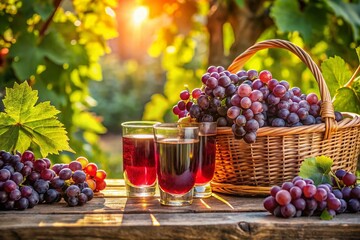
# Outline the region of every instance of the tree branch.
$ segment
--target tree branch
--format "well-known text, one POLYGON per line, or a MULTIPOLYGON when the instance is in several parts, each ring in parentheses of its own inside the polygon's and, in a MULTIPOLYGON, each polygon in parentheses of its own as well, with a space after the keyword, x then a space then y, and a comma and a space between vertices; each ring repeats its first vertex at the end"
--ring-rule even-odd
POLYGON ((50 24, 51 23, 54 16, 58 8, 59 8, 62 1, 63 0, 54 0, 54 9, 52 13, 46 21, 40 30, 40 37, 44 36, 50 24))

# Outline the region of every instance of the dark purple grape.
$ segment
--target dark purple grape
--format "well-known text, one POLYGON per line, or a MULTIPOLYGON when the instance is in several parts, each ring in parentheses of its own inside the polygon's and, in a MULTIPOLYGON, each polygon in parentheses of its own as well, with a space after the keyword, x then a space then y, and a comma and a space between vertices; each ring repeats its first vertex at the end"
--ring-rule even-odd
POLYGON ((87 197, 88 201, 89 201, 93 198, 94 194, 93 190, 87 187, 83 189, 82 190, 81 192, 85 194, 87 197))
POLYGON ((50 184, 53 188, 57 189, 60 189, 64 187, 65 183, 66 182, 58 177, 60 176, 58 176, 54 177, 50 182, 50 184))
POLYGON ((210 89, 214 89, 217 85, 218 87, 218 82, 217 78, 211 76, 211 77, 208 78, 206 82, 206 86, 210 88, 210 89))
POLYGON ((9 199, 15 201, 19 200, 21 197, 21 191, 19 189, 15 189, 11 191, 8 196, 9 196, 9 199))
POLYGON ((339 214, 341 213, 344 213, 346 211, 347 207, 347 203, 344 199, 340 199, 341 205, 341 207, 335 212, 339 214))
POLYGON ((40 173, 43 170, 47 168, 47 164, 43 159, 39 159, 35 161, 34 164, 34 170, 40 173))
POLYGON ((275 95, 272 94, 274 93, 270 93, 267 97, 267 103, 270 105, 276 105, 280 102, 280 98, 275 96, 275 95))
POLYGON ((351 212, 355 213, 360 211, 360 203, 358 199, 355 199, 353 198, 351 199, 347 202, 348 210, 351 212))
POLYGON ((224 87, 226 87, 230 85, 231 84, 231 80, 228 76, 224 75, 226 76, 221 76, 218 80, 218 85, 224 87))
POLYGON ((197 102, 200 107, 200 108, 205 110, 208 109, 208 108, 210 104, 209 99, 205 96, 201 95, 203 96, 200 96, 197 100, 197 102))
POLYGON ((86 174, 81 170, 77 170, 73 173, 72 178, 72 180, 76 183, 83 183, 86 179, 86 174))
POLYGON ((25 185, 26 186, 23 186, 20 188, 21 196, 26 198, 30 196, 31 196, 32 192, 33 192, 33 188, 29 186, 25 185))
POLYGON ((9 170, 5 169, 1 169, 0 172, 0 180, 1 182, 5 182, 5 181, 10 179, 11 175, 11 172, 9 170))
POLYGON ((254 115, 253 111, 251 109, 248 109, 244 110, 242 114, 245 116, 246 120, 248 120, 253 119, 254 115))
POLYGON ((351 186, 355 184, 357 179, 355 174, 349 172, 345 174, 342 179, 343 183, 347 186, 351 186))
POLYGON ((281 85, 285 87, 287 91, 288 90, 289 90, 290 85, 289 84, 287 81, 283 80, 282 80, 278 83, 281 85))
POLYGON ((296 112, 300 120, 302 120, 306 119, 309 114, 307 110, 304 108, 299 108, 297 112, 296 112))
POLYGON ((283 85, 278 84, 273 90, 273 95, 279 98, 283 97, 285 94, 287 90, 283 85))
POLYGON ((214 120, 213 116, 212 116, 209 114, 203 114, 205 115, 201 118, 201 122, 213 122, 214 120))
POLYGON ((182 111, 186 109, 186 103, 184 101, 180 100, 181 101, 178 101, 177 105, 180 111, 182 111))
POLYGON ((336 169, 335 176, 340 180, 342 180, 343 176, 348 172, 342 169, 338 169, 337 171, 336 169))
POLYGON ((44 195, 44 199, 46 203, 51 203, 49 204, 56 202, 56 200, 57 200, 59 196, 57 195, 61 194, 54 189, 48 189, 44 195))
POLYGON ((302 191, 299 187, 295 186, 294 186, 292 187, 291 187, 289 192, 290 192, 292 199, 293 200, 300 198, 302 195, 302 191))
POLYGON ((85 204, 88 200, 86 195, 84 193, 80 193, 78 197, 78 205, 81 206, 85 204))
POLYGON ((241 110, 240 108, 236 106, 234 106, 230 107, 227 111, 227 116, 232 119, 236 119, 238 115, 239 117, 241 110))
POLYGON ((355 187, 351 190, 351 198, 356 198, 360 200, 360 187, 359 185, 355 187))
POLYGON ((14 190, 17 189, 18 189, 18 185, 12 180, 6 180, 3 185, 3 190, 4 190, 8 193, 9 193, 14 190))
POLYGON ((261 102, 253 102, 251 105, 250 109, 251 109, 254 115, 258 114, 263 112, 263 106, 261 102))
POLYGON ((77 206, 79 202, 78 197, 68 197, 67 201, 65 201, 69 204, 67 205, 71 207, 77 206))
POLYGON ((335 197, 333 198, 328 198, 327 201, 328 209, 331 209, 335 211, 339 210, 341 206, 341 203, 339 199, 335 197))
POLYGON ((274 91, 273 90, 278 84, 279 83, 277 79, 271 79, 267 84, 268 87, 270 91, 274 91))
POLYGON ((274 197, 273 196, 270 196, 266 197, 263 201, 263 205, 266 210, 272 214, 273 214, 276 207, 279 206, 276 201, 274 197))
POLYGON ((279 118, 274 118, 271 122, 271 126, 276 127, 285 127, 286 125, 286 123, 283 119, 279 118))
POLYGON ((28 198, 29 204, 29 208, 31 208, 38 204, 40 200, 39 198, 39 194, 35 191, 33 191, 31 195, 28 198))
POLYGON ((18 172, 14 172, 11 177, 11 181, 12 180, 18 185, 20 185, 23 181, 24 179, 22 174, 18 172))
POLYGON ((310 110, 310 106, 308 102, 305 100, 301 100, 299 103, 299 107, 301 108, 305 108, 308 112, 310 110))
POLYGON ((192 105, 189 112, 191 117, 194 118, 199 118, 201 115, 201 111, 202 111, 200 107, 198 105, 194 104, 195 105, 192 105))
POLYGON ((21 159, 21 161, 24 162, 29 161, 33 162, 35 161, 35 157, 33 152, 29 150, 27 150, 22 154, 21 159))
POLYGON ((335 120, 338 122, 342 120, 343 120, 343 116, 340 112, 336 111, 335 112, 335 120))
POLYGON ((286 218, 290 218, 294 217, 296 213, 296 209, 295 206, 290 203, 289 204, 282 206, 281 207, 281 212, 283 217, 286 218))
POLYGON ((315 211, 317 208, 318 204, 314 198, 309 198, 305 199, 306 204, 306 208, 304 208, 311 211, 315 211))
POLYGON ((335 189, 331 192, 335 195, 336 198, 341 199, 343 198, 343 194, 342 194, 341 190, 337 189, 335 189))
POLYGON ((230 84, 230 85, 226 87, 225 91, 225 95, 227 96, 231 96, 236 93, 237 89, 237 88, 234 84, 230 84))
POLYGON ((286 120, 290 113, 290 112, 289 110, 284 108, 285 109, 280 109, 277 114, 278 117, 284 120, 286 120))
POLYGON ((51 163, 50 159, 46 158, 41 159, 44 161, 45 161, 46 164, 46 168, 49 169, 51 165, 51 163))
POLYGON ((4 169, 8 170, 12 175, 15 171, 14 167, 10 165, 6 165, 2 167, 4 168, 2 169, 4 169))
POLYGON ((40 173, 35 171, 31 172, 29 176, 28 175, 27 180, 31 181, 29 182, 34 182, 39 179, 40 179, 40 173))
POLYGON ((257 71, 255 70, 249 70, 248 69, 247 74, 249 80, 253 80, 257 79, 259 75, 257 71))
POLYGON ((19 210, 24 210, 28 208, 29 206, 29 200, 27 198, 23 197, 21 198, 17 201, 15 203, 15 208, 19 210))
POLYGON ((343 197, 343 199, 348 200, 351 198, 351 194, 352 188, 351 188, 347 186, 343 187, 341 191, 342 191, 343 197))
POLYGON ((306 206, 306 201, 302 198, 297 198, 299 199, 295 199, 290 202, 294 205, 297 210, 301 210, 301 211, 305 210, 306 206))
POLYGON ((255 81, 254 79, 252 86, 254 90, 258 90, 265 85, 263 83, 260 79, 256 79, 255 81))
POLYGON ((226 93, 225 95, 225 88, 221 86, 218 86, 214 88, 213 91, 213 95, 218 98, 222 98, 221 99, 225 97, 226 93))
POLYGON ((304 120, 302 120, 303 125, 312 125, 316 123, 316 121, 314 117, 312 115, 308 115, 304 120))
POLYGON ((8 193, 4 191, 0 191, 0 203, 4 203, 8 201, 8 193))
POLYGON ((71 169, 67 168, 63 168, 63 170, 62 168, 58 175, 60 179, 65 180, 67 180, 71 178, 72 174, 72 173, 71 169))
POLYGON ((294 124, 298 122, 299 122, 300 119, 299 118, 297 114, 295 113, 290 113, 288 117, 287 118, 287 122, 290 124, 294 124))
POLYGON ((259 124, 255 119, 251 119, 247 121, 244 128, 247 132, 256 132, 259 128, 259 124))
POLYGON ((75 185, 72 185, 68 187, 65 192, 66 194, 69 198, 72 197, 76 197, 78 196, 80 192, 80 188, 79 187, 75 185))
POLYGON ((256 139, 256 133, 254 132, 247 132, 244 136, 244 141, 249 144, 254 143, 255 143, 256 139))
POLYGON ((40 175, 42 179, 50 181, 51 180, 56 176, 54 175, 56 175, 54 171, 50 169, 43 169, 45 170, 41 171, 40 175))
POLYGON ((33 186, 35 191, 36 191, 40 194, 44 194, 49 188, 49 182, 42 179, 39 179, 35 181, 34 186, 33 186))
POLYGON ((14 166, 14 170, 17 172, 21 172, 22 168, 23 170, 24 165, 25 164, 21 162, 17 162, 14 166))

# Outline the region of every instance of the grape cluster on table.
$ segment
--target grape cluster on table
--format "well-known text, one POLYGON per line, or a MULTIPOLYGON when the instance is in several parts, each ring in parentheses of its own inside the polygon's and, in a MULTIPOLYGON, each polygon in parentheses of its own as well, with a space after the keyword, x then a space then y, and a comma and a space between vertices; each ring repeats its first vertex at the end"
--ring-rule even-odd
POLYGON ((341 169, 335 172, 335 176, 333 179, 334 184, 320 184, 316 186, 311 179, 304 179, 298 176, 294 178, 291 182, 285 182, 280 186, 273 186, 270 191, 270 196, 266 197, 263 202, 263 205, 266 210, 275 216, 287 218, 304 216, 321 215, 325 209, 331 217, 335 217, 336 214, 340 214, 345 212, 356 213, 360 211, 360 185, 356 184, 356 175, 341 169))
MULTIPOLYGON (((258 129, 264 126, 281 127, 292 127, 322 123, 320 112, 322 102, 315 93, 305 94, 297 87, 290 88, 289 82, 283 80, 279 81, 273 78, 271 72, 264 70, 259 73, 255 70, 241 70, 236 73, 232 73, 221 66, 210 66, 202 77, 201 80, 203 84, 201 88, 196 88, 191 91, 187 89, 180 92, 180 99, 171 111, 180 118, 189 116, 199 122, 208 122, 217 121, 218 126, 231 126, 236 139, 243 139, 248 143, 255 143, 258 129)), ((340 112, 335 112, 336 121, 340 121, 343 117, 340 112)))
POLYGON ((47 158, 35 159, 34 153, 28 150, 21 154, 20 153, 12 154, 2 150, 0 153, 0 210, 23 210, 28 208, 32 208, 36 205, 42 203, 52 203, 59 202, 62 198, 67 202, 68 206, 80 206, 91 200, 94 196, 94 192, 102 190, 106 187, 106 172, 98 169, 95 163, 89 163, 85 157, 80 157, 68 164, 57 164, 51 165, 51 161, 47 158))

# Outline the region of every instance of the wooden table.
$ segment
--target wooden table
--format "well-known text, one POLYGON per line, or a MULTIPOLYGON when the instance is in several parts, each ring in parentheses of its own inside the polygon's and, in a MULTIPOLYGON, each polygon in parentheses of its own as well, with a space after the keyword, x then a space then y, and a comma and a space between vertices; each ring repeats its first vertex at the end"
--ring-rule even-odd
POLYGON ((44 204, 38 205, 33 208, 22 211, 0 211, 0 240, 17 239, 42 239, 46 240, 59 239, 78 240, 91 239, 360 239, 360 213, 354 214, 342 214, 330 221, 320 220, 318 216, 287 219, 276 218, 265 212, 262 206, 262 198, 249 198, 232 196, 215 193, 212 197, 205 199, 196 199, 190 207, 168 207, 159 205, 158 196, 145 199, 126 198, 123 180, 108 180, 108 187, 85 205, 80 207, 67 207, 64 201, 52 205, 44 204))

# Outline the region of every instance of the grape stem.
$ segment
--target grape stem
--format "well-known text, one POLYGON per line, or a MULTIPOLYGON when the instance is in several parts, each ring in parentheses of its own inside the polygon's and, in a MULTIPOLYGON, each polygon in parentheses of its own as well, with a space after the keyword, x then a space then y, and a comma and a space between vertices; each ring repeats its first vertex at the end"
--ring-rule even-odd
POLYGON ((341 190, 340 182, 339 178, 331 171, 330 170, 330 174, 335 180, 336 184, 339 190, 340 188, 341 190))
POLYGON ((46 21, 40 30, 39 34, 40 36, 44 36, 46 31, 48 28, 58 8, 59 8, 62 1, 63 0, 54 0, 54 9, 52 13, 46 21))
POLYGON ((360 72, 360 65, 359 65, 350 79, 344 86, 346 87, 350 87, 352 83, 355 79, 356 77, 360 72))

